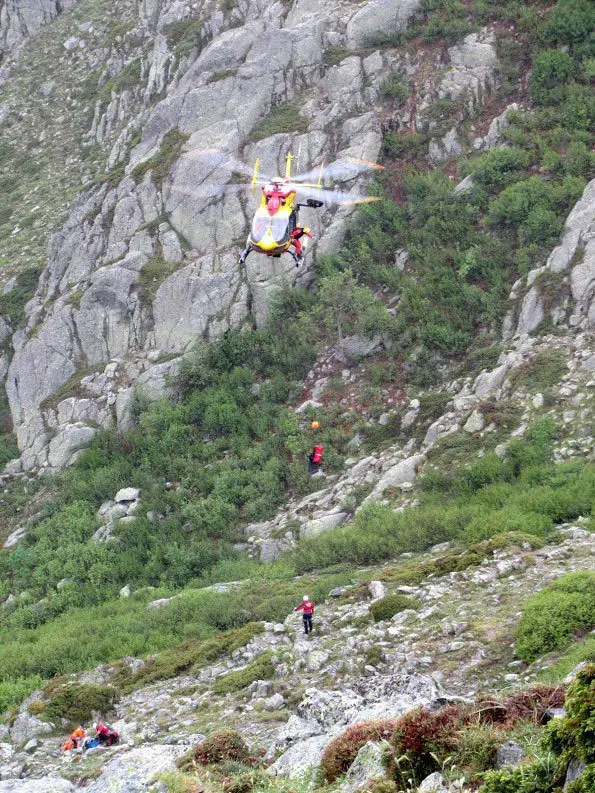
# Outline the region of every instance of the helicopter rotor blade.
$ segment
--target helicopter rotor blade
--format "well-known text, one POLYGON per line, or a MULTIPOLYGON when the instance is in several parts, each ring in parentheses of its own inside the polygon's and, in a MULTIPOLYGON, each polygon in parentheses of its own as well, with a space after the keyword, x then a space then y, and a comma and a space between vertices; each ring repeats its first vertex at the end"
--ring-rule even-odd
POLYGON ((344 181, 348 181, 369 170, 384 170, 383 166, 373 162, 350 157, 345 157, 337 160, 326 165, 322 171, 320 165, 306 172, 293 177, 293 181, 301 183, 328 177, 344 181))
POLYGON ((325 205, 353 205, 361 203, 369 203, 381 200, 378 196, 367 196, 335 190, 302 185, 298 187, 299 195, 318 200, 323 201, 325 205))

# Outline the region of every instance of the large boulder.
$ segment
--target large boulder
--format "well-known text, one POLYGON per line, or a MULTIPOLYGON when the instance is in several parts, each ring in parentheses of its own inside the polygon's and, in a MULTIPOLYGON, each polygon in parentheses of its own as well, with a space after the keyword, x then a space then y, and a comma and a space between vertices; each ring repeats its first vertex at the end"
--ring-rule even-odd
POLYGON ((340 730, 340 728, 333 728, 322 735, 314 736, 298 742, 285 751, 266 771, 272 776, 293 779, 308 778, 318 769, 325 748, 340 730))
POLYGON ((418 468, 425 458, 423 454, 417 454, 399 462, 390 468, 385 472, 377 483, 372 491, 364 500, 364 504, 381 498, 385 490, 392 487, 397 487, 407 482, 413 482, 416 477, 418 468))
POLYGON ((16 546, 26 535, 26 527, 21 526, 14 530, 6 539, 3 546, 6 549, 12 548, 16 546))
POLYGON ((12 726, 10 733, 11 740, 15 747, 20 747, 27 743, 30 739, 38 737, 45 734, 51 733, 56 727, 51 723, 42 721, 25 711, 17 716, 12 726))
POLYGON ((512 740, 507 740, 499 747, 498 747, 496 759, 496 768, 500 769, 505 766, 514 766, 519 764, 525 756, 525 753, 521 746, 516 742, 512 740))
POLYGON ((13 779, 0 781, 0 793, 76 793, 77 788, 67 780, 61 777, 52 775, 36 779, 13 779))
POLYGON ((442 774, 435 772, 424 779, 418 789, 418 793, 449 793, 450 787, 447 779, 442 774))
POLYGON ((86 788, 86 793, 132 793, 146 793, 150 783, 154 781, 158 775, 166 771, 175 770, 175 761, 188 748, 184 746, 175 746, 156 744, 141 747, 134 749, 129 752, 113 757, 107 764, 101 776, 86 788))
POLYGON ((473 112, 474 105, 480 102, 486 90, 493 86, 495 81, 495 68, 497 64, 497 58, 493 35, 483 32, 468 34, 462 43, 449 48, 448 53, 451 65, 440 84, 438 93, 440 99, 447 98, 454 100, 463 99, 467 102, 469 111, 473 112))
POLYGON ((383 756, 384 752, 382 745, 375 742, 370 741, 361 747, 355 759, 349 769, 347 773, 344 781, 339 789, 340 793, 355 793, 366 788, 372 780, 379 778, 384 776, 383 756))
POLYGON ((347 723, 357 716, 364 702, 361 696, 354 692, 347 689, 343 691, 323 690, 312 688, 306 690, 304 697, 298 706, 297 711, 298 715, 307 722, 317 722, 325 728, 338 723, 347 723))
MULTIPOLYGON (((300 529, 300 536, 310 538, 331 530, 342 524, 346 520, 348 516, 346 512, 339 511, 324 516, 320 518, 308 521, 303 524, 300 529)), ((262 561, 262 552, 261 559, 262 561)))
POLYGON ((72 464, 76 459, 80 453, 91 441, 97 433, 97 429, 94 427, 86 426, 78 422, 75 424, 67 424, 61 427, 57 435, 51 440, 49 445, 48 462, 51 467, 60 469, 72 464))
POLYGON ((347 25, 347 39, 349 46, 355 49, 362 47, 373 46, 375 42, 386 38, 406 28, 408 20, 417 12, 421 5, 420 0, 371 0, 352 17, 347 25))

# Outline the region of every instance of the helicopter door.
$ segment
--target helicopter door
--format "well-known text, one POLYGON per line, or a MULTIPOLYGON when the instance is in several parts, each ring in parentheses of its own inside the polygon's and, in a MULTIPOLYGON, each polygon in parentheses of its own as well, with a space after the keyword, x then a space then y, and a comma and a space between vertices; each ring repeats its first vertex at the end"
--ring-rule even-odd
POLYGON ((290 235, 295 231, 297 224, 297 214, 294 210, 289 217, 288 227, 288 231, 290 235))

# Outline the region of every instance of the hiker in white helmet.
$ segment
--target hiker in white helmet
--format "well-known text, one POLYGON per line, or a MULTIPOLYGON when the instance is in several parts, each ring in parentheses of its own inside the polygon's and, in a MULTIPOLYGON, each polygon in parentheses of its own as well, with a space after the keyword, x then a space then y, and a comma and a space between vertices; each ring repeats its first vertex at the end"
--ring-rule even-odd
POLYGON ((306 635, 312 632, 312 627, 314 608, 315 608, 314 604, 307 595, 304 595, 303 602, 294 609, 294 611, 302 611, 302 615, 304 631, 306 635))

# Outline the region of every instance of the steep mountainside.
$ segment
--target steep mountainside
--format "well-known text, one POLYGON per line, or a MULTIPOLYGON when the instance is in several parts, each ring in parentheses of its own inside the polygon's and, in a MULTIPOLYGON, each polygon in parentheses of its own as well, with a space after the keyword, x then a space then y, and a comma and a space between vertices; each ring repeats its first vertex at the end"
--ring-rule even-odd
POLYGON ((30 0, 0 3, 0 180, 5 200, 0 213, 0 377, 0 465, 0 792, 194 793, 474 791, 491 793, 588 793, 594 789, 595 489, 593 399, 595 380, 595 159, 593 155, 593 8, 584 0, 536 3, 445 0, 254 0, 30 0), (289 151, 303 173, 327 162, 326 186, 380 199, 360 207, 333 204, 301 210, 315 236, 303 266, 254 254, 238 264, 255 204, 248 183, 257 157, 264 173, 282 172, 289 151), (60 753, 70 728, 101 716, 114 721, 122 739, 115 747, 60 753), (305 637, 294 609, 306 592, 317 603, 314 634, 305 637), (323 471, 309 477, 305 459, 314 441, 324 445, 323 471))

